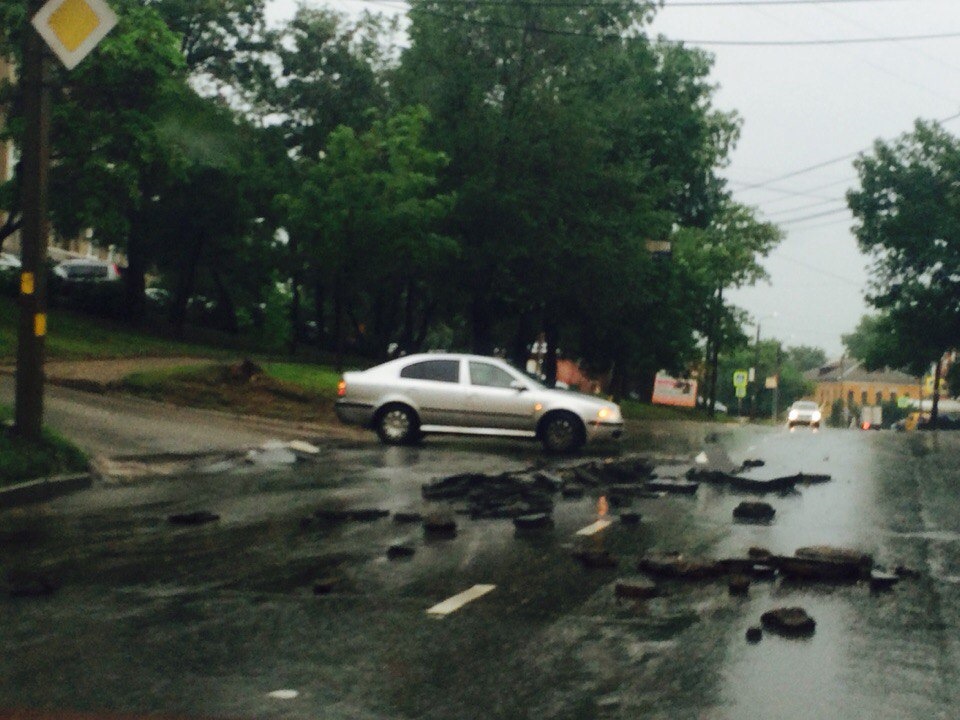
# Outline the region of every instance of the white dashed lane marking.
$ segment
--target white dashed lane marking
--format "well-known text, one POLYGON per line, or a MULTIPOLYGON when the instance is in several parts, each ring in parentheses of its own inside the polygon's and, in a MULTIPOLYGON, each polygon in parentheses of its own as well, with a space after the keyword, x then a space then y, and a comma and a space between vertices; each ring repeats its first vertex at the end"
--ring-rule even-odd
POLYGON ((479 598, 495 589, 496 585, 490 585, 478 584, 469 589, 447 599, 435 605, 427 610, 427 614, 438 616, 444 616, 454 612, 470 602, 479 598))

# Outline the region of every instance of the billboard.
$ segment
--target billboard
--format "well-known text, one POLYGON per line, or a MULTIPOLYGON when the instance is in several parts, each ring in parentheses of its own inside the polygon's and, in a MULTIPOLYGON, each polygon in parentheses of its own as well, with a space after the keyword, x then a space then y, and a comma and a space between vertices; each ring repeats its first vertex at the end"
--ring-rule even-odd
POLYGON ((697 392, 697 381, 688 379, 677 379, 661 372, 656 375, 653 392, 652 401, 655 404, 667 405, 692 408, 696 406, 697 392))

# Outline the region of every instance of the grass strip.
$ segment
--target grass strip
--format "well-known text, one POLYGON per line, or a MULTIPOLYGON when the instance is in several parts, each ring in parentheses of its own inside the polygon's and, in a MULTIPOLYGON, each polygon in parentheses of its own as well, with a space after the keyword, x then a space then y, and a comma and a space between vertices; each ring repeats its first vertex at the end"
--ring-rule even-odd
MULTIPOLYGON (((54 432, 45 429, 40 440, 35 442, 26 440, 15 435, 8 425, 0 429, 0 487, 34 479, 68 473, 81 472, 88 468, 88 459, 85 454, 69 442, 54 432)), ((5 422, 13 415, 8 407, 0 407, 0 416, 5 422)))

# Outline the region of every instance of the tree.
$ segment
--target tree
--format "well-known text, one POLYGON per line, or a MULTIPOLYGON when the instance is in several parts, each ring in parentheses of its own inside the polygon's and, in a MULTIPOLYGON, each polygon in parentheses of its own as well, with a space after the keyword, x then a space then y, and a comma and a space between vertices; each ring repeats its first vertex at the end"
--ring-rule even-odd
POLYGON ((441 281, 457 251, 457 244, 437 231, 451 205, 452 197, 437 192, 437 173, 447 160, 443 154, 424 147, 424 135, 428 116, 425 108, 412 106, 385 120, 379 120, 364 134, 342 125, 330 135, 326 151, 317 161, 303 161, 304 182, 298 193, 280 197, 291 237, 303 247, 311 269, 332 292, 334 312, 333 346, 341 367, 349 321, 368 352, 383 356, 391 339, 406 351, 416 349, 423 341, 437 307, 438 290, 447 284, 441 281))
POLYGON ((823 366, 827 361, 827 357, 825 351, 818 347, 802 345, 788 348, 787 347, 786 354, 792 364, 800 372, 805 372, 823 366))
POLYGON ((741 329, 730 322, 733 310, 724 301, 724 290, 750 285, 767 277, 759 261, 768 254, 782 239, 782 232, 773 225, 757 220, 754 209, 724 198, 710 223, 705 229, 693 228, 681 229, 676 235, 678 261, 685 264, 690 281, 699 287, 702 301, 691 308, 695 315, 696 328, 704 338, 707 376, 707 405, 709 412, 713 414, 716 395, 719 359, 725 344, 743 334, 741 329))
POLYGON ((462 290, 459 306, 470 325, 472 347, 481 353, 507 345, 518 361, 539 329, 547 338, 546 376, 551 383, 561 336, 567 353, 616 370, 619 388, 630 386, 632 375, 657 363, 675 364, 691 344, 692 326, 667 303, 685 296, 689 286, 672 266, 655 263, 646 250, 646 240, 668 238, 675 223, 708 223, 721 184, 714 174, 736 135, 736 118, 711 107, 710 58, 699 51, 648 41, 641 33, 656 7, 652 2, 632 2, 582 7, 547 2, 457 5, 421 0, 410 7, 410 47, 403 53, 394 88, 401 97, 430 106, 434 141, 451 159, 442 183, 458 197, 447 231, 461 239, 463 271, 473 282, 462 290))
POLYGON ((874 281, 869 300, 881 312, 880 325, 896 342, 881 346, 889 365, 906 367, 915 373, 934 364, 935 386, 931 419, 933 426, 937 420, 942 358, 960 339, 960 191, 955 180, 960 172, 960 142, 936 123, 917 121, 913 130, 892 142, 876 141, 872 153, 861 155, 855 162, 861 188, 848 192, 848 203, 857 220, 855 231, 861 248, 873 258, 874 281))

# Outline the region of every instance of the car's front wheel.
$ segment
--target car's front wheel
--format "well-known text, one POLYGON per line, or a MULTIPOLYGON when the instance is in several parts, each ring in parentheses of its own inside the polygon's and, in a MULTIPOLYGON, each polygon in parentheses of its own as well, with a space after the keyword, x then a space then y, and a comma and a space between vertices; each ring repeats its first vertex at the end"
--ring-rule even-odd
POLYGON ((567 412, 558 412, 547 417, 544 421, 540 434, 541 442, 546 450, 553 453, 564 453, 572 451, 580 447, 584 442, 584 430, 581 422, 574 414, 567 412))
POLYGON ((378 415, 376 425, 376 431, 381 441, 386 444, 397 445, 410 443, 419 436, 419 424, 415 412, 408 406, 397 404, 385 407, 378 415))

